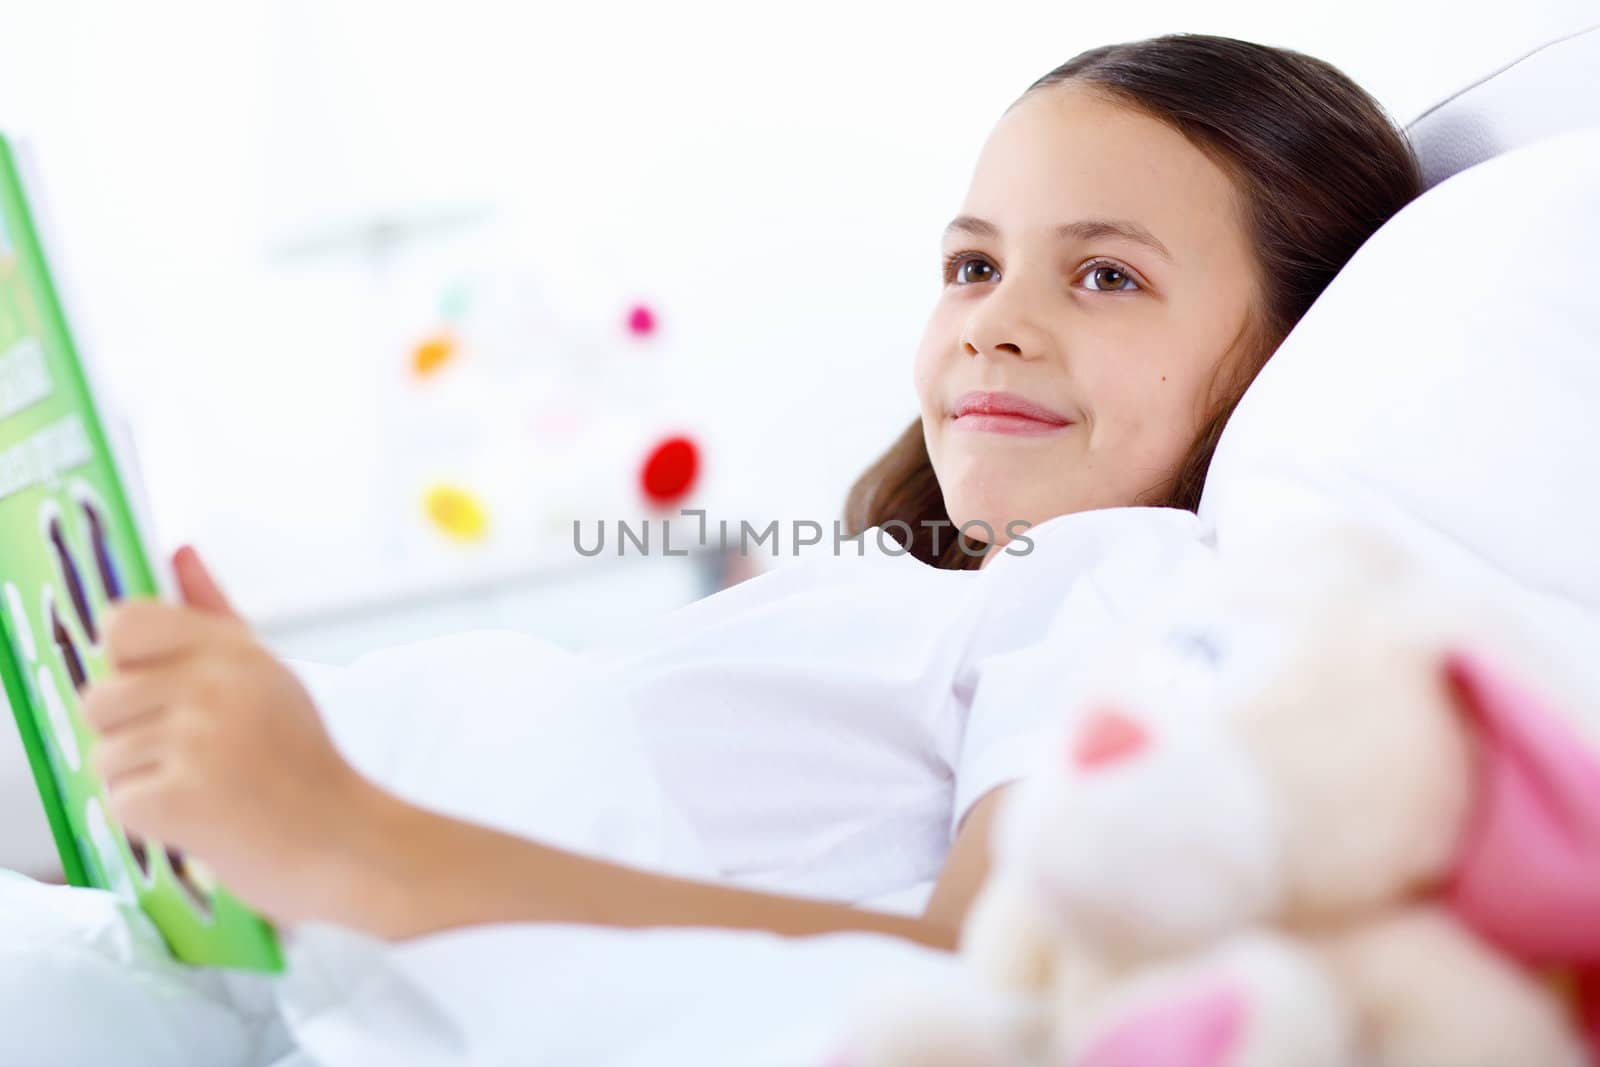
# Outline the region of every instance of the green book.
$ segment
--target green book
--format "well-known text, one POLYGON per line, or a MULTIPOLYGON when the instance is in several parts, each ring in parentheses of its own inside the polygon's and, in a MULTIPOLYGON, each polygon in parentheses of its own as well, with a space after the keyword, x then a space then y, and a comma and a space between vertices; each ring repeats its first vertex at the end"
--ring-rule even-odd
POLYGON ((0 695, 16 721, 67 879, 74 885, 107 889, 138 903, 178 959, 192 964, 281 972, 282 956, 273 927, 216 883, 202 862, 154 841, 133 839, 113 820, 105 789, 88 758, 96 739, 78 711, 81 690, 106 672, 100 624, 109 603, 120 598, 161 596, 171 582, 155 567, 141 534, 143 509, 126 451, 111 436, 80 349, 76 346, 40 231, 37 197, 25 153, 0 134, 0 601, 0 695))

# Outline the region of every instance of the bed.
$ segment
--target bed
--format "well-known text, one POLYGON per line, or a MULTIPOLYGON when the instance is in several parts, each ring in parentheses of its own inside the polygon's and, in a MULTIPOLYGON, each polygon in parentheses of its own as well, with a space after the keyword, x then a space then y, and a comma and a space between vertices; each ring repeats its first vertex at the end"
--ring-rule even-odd
MULTIPOLYGON (((290 947, 294 974, 275 988, 253 978, 183 970, 166 963, 143 920, 106 894, 58 889, 0 877, 0 1063, 231 1067, 397 1064, 726 1064, 750 1067, 825 1063, 852 1011, 886 989, 953 981, 955 959, 884 935, 842 934, 800 940, 711 929, 615 930, 568 925, 484 926, 386 947, 329 927, 302 930, 290 947)), ((1462 335, 1446 318, 1417 326, 1397 305, 1382 337, 1350 325, 1372 310, 1370 284, 1419 241, 1442 240, 1481 219, 1479 198, 1517 190, 1519 214, 1505 237, 1517 262, 1586 275, 1589 250, 1600 244, 1600 94, 1600 26, 1561 36, 1453 94, 1409 124, 1433 189, 1390 247, 1376 238, 1329 291, 1246 398, 1220 449, 1202 512, 1224 550, 1233 533, 1282 508, 1361 512, 1420 544, 1469 580, 1494 583, 1525 606, 1530 624, 1577 651, 1600 642, 1600 508, 1591 491, 1600 444, 1589 413, 1600 403, 1600 311, 1541 304, 1539 293, 1501 292, 1498 301, 1515 326, 1518 399, 1543 406, 1539 434, 1511 435, 1461 477, 1449 476, 1438 443, 1458 452, 1491 386, 1470 387, 1505 338, 1462 335), (1329 349, 1377 362, 1398 351, 1433 353, 1391 384, 1431 400, 1404 420, 1385 407, 1356 435, 1345 421, 1307 424, 1290 413, 1325 407, 1332 384, 1318 376, 1316 355, 1329 349), (1509 162, 1483 180, 1452 186, 1450 176, 1501 159, 1509 162), (1526 516, 1551 512, 1562 520, 1535 531, 1526 516)), ((420 731, 406 744, 372 732, 355 715, 338 728, 370 772, 437 806, 612 858, 692 874, 702 869, 691 835, 674 821, 620 724, 601 716, 566 720, 575 746, 609 756, 602 761, 553 761, 519 777, 556 789, 579 789, 596 804, 557 812, 524 789, 512 811, 476 776, 440 774, 441 756, 420 731)), ((1468 276, 1443 273, 1439 300, 1484 302, 1468 276)), ((861 905, 915 911, 929 888, 923 884, 861 905)), ((530 727, 510 720, 484 723, 479 737, 530 727)))

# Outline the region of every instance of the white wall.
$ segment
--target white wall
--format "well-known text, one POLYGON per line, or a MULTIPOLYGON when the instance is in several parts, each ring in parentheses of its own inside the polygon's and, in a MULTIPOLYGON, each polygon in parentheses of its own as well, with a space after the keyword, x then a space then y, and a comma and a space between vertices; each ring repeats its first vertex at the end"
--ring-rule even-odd
POLYGON ((527 565, 553 550, 516 542, 476 562, 410 550, 380 557, 387 455, 395 432, 374 392, 381 370, 358 263, 289 268, 268 256, 274 246, 387 209, 492 204, 500 214, 467 251, 533 273, 546 300, 574 322, 598 322, 631 294, 647 295, 665 315, 659 358, 674 369, 655 398, 658 413, 692 426, 708 447, 703 506, 734 519, 833 519, 851 480, 914 414, 908 363, 936 287, 936 233, 959 203, 973 158, 993 118, 1036 76, 1090 45, 1173 30, 1223 32, 1303 49, 1342 65, 1404 120, 1463 80, 1559 26, 1578 23, 1586 3, 1278 3, 1005 4, 487 3, 404 4, 363 0, 104 3, 0 1, 0 122, 34 135, 88 332, 134 419, 163 541, 197 540, 245 607, 268 621, 335 607, 392 583, 426 586, 527 565))

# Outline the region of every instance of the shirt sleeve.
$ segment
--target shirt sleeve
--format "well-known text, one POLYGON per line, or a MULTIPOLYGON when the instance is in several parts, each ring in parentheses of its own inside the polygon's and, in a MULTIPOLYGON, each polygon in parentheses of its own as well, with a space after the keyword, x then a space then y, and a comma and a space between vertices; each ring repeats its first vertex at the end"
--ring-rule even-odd
POLYGON ((992 584, 983 600, 983 622, 959 684, 967 692, 968 712, 955 762, 955 787, 950 827, 952 841, 973 804, 993 789, 1024 776, 1055 738, 1085 676, 1129 622, 1150 612, 1183 576, 1213 565, 1214 553, 1209 537, 1193 513, 1167 508, 1118 508, 1060 516, 1034 529, 1035 545, 1031 555, 999 559, 985 569, 992 584))

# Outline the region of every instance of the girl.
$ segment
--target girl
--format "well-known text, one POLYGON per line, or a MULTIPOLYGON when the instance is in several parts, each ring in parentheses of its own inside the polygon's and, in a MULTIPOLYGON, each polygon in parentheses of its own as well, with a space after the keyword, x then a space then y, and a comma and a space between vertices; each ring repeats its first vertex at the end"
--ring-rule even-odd
MULTIPOLYGON (((781 569, 674 613, 651 647, 606 661, 641 714, 671 789, 696 801, 709 845, 759 887, 699 881, 614 864, 437 814, 405 802, 356 771, 329 738, 308 688, 255 640, 189 550, 174 560, 186 606, 127 602, 109 616, 104 640, 115 673, 86 693, 85 714, 102 735, 94 755, 124 825, 203 857, 235 892, 280 922, 332 921, 396 939, 491 920, 753 927, 792 935, 866 928, 950 949, 985 870, 990 819, 1016 766, 969 748, 974 731, 959 717, 973 686, 972 663, 1036 637, 1041 617, 1063 603, 1072 569, 1045 564, 1064 530, 1103 555, 1146 549, 1129 530, 1191 524, 1213 446, 1243 388, 1358 245, 1421 190, 1414 156, 1375 102, 1330 65, 1298 53, 1217 37, 1181 35, 1091 49, 1039 79, 1003 115, 981 151, 965 201, 944 235, 943 288, 914 362, 920 415, 850 492, 846 516, 851 532, 897 531, 910 559, 781 569), (920 915, 871 911, 793 891, 819 885, 760 859, 762 834, 815 815, 795 850, 821 879, 849 858, 906 852, 898 874, 938 878, 920 915), (731 616, 768 633, 782 671, 753 674, 736 656, 706 654, 714 630, 731 616), (841 618, 882 620, 880 642, 837 641, 804 610, 821 604, 841 618), (1023 529, 1041 551, 1007 553, 1023 529), (912 722, 929 699, 937 712, 912 722)), ((849 900, 871 894, 840 884, 827 894, 849 900)))

